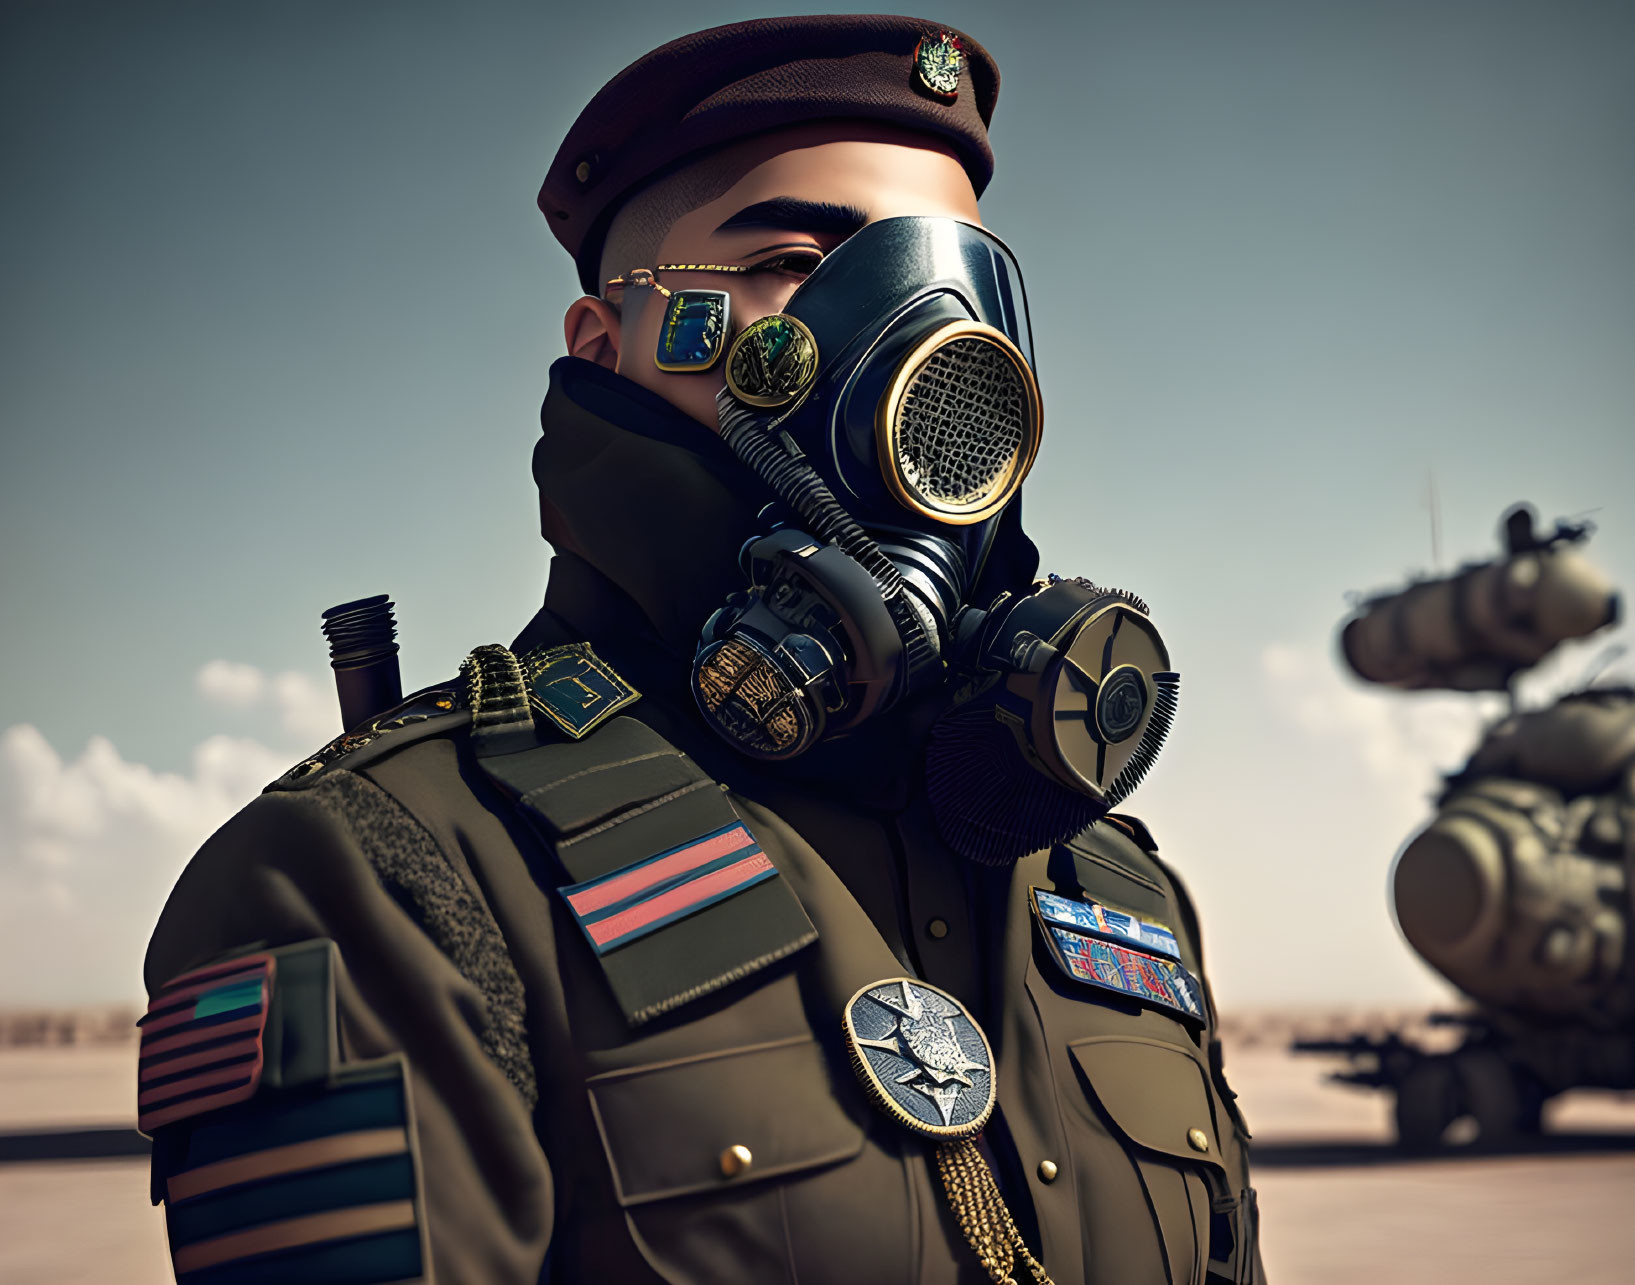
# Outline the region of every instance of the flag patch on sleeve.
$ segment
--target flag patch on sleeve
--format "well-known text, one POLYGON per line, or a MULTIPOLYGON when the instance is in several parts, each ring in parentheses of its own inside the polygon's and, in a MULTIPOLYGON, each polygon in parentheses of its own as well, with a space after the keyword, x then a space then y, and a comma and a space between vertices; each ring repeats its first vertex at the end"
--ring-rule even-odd
POLYGON ((141 1029, 138 1087, 138 1127, 144 1134, 175 1121, 250 1099, 258 1089, 264 1064, 264 1039, 275 960, 268 954, 254 954, 193 970, 169 981, 153 999, 139 1025, 141 1029))
POLYGON ((560 890, 586 938, 600 956, 774 877, 779 872, 742 822, 736 822, 591 881, 565 887, 560 890))

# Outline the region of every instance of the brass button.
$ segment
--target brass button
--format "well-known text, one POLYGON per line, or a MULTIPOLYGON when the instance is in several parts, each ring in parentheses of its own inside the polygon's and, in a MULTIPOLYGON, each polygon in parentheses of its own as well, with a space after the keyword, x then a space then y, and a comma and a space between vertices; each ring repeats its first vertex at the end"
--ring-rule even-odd
POLYGON ((578 181, 582 184, 588 182, 591 174, 591 164, 587 161, 581 161, 576 168, 575 175, 578 181))
POLYGON ((733 1178, 748 1170, 752 1163, 753 1157, 751 1151, 741 1144, 734 1144, 720 1153, 719 1166, 724 1177, 733 1178))
POLYGON ((1209 1141, 1207 1135, 1200 1129, 1195 1127, 1188 1130, 1187 1135, 1187 1141, 1192 1148, 1201 1153, 1207 1153, 1209 1149, 1209 1141))
POLYGON ((1047 1184, 1052 1183, 1059 1174, 1058 1166, 1052 1161, 1047 1159, 1040 1162, 1037 1170, 1040 1180, 1047 1184))
POLYGON ((933 939, 939 940, 948 936, 949 926, 946 920, 939 917, 930 920, 926 926, 927 935, 933 939))

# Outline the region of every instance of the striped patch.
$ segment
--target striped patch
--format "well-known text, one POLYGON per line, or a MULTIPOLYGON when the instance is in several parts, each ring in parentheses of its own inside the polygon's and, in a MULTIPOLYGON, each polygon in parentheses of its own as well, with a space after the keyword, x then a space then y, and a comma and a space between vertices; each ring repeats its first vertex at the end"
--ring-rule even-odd
POLYGON ((257 1090, 263 1067, 263 1041, 275 964, 271 955, 260 953, 190 971, 165 984, 138 1023, 141 1029, 138 1092, 138 1128, 146 1134, 169 1123, 249 1099, 257 1090))
POLYGON ((1084 933, 1061 925, 1064 914, 1049 902, 1064 900, 1035 888, 1032 897, 1035 920, 1051 958, 1066 976, 1089 987, 1115 992, 1150 1004, 1190 1021, 1203 1022, 1205 1014, 1202 988, 1197 979, 1178 961, 1087 933, 1106 930, 1099 923, 1084 933))
POLYGON ((1178 941, 1166 925, 1141 919, 1129 912, 1116 909, 1095 901, 1065 898, 1039 888, 1033 888, 1032 895, 1039 914, 1048 921, 1077 931, 1112 938, 1129 947, 1178 959, 1180 954, 1178 941))
POLYGON ((597 879, 560 889, 589 943, 599 956, 776 876, 777 869, 742 823, 737 822, 597 879))
POLYGON ((372 1285, 418 1279, 424 1270, 417 1176, 403 1066, 397 1057, 385 1063, 346 1069, 348 1077, 315 1094, 261 1095, 251 1111, 199 1121, 187 1136, 186 1160, 165 1179, 167 1231, 178 1285, 264 1285, 298 1280, 303 1285, 372 1285))

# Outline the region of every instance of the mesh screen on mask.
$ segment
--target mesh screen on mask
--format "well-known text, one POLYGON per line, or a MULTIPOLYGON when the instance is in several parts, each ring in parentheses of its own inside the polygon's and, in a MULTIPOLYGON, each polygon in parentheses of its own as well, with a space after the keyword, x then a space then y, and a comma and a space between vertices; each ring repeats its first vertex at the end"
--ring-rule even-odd
POLYGON ((905 481, 931 506, 962 506, 981 502, 1006 481, 1015 458, 1027 445, 1027 391, 1012 359, 989 341, 968 337, 953 340, 936 349, 911 377, 901 401, 897 424, 898 462, 905 481))

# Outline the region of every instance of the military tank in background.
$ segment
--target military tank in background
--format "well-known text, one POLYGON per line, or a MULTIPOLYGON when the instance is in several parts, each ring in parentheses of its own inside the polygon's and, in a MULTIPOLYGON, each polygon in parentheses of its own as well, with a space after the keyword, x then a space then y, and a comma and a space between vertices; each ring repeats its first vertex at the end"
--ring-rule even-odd
POLYGON ((1468 999, 1468 1008, 1432 1018, 1457 1030, 1444 1048, 1403 1033, 1296 1042, 1295 1051, 1346 1055, 1352 1064, 1335 1079, 1393 1092, 1399 1145, 1428 1151, 1457 1141, 1499 1147, 1540 1130, 1544 1103, 1573 1087, 1635 1088, 1635 972, 1632 968, 1631 892, 1635 885, 1635 688, 1603 684, 1572 691, 1537 709, 1518 703, 1516 680, 1568 640, 1586 637, 1618 622, 1619 595, 1584 555, 1589 525, 1562 522, 1541 534, 1530 506, 1511 509, 1502 520, 1503 556, 1365 599, 1340 629, 1340 651, 1347 666, 1362 680, 1404 690, 1508 693, 1509 711, 1490 725, 1462 768, 1445 777, 1433 820, 1405 843, 1390 874, 1395 921, 1409 945, 1468 999))

